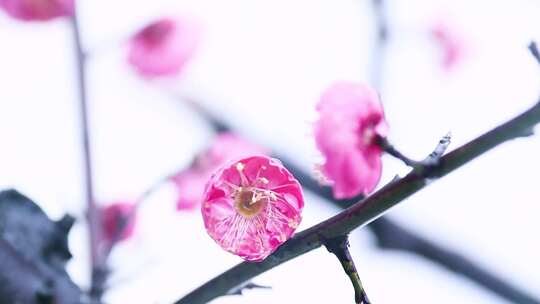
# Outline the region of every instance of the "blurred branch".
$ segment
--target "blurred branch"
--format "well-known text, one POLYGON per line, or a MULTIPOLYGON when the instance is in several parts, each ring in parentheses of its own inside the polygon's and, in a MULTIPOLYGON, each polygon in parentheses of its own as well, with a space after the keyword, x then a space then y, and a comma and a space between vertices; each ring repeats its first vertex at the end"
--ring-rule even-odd
POLYGON ((382 74, 384 67, 385 60, 384 60, 388 38, 388 27, 386 15, 385 0, 372 0, 372 4, 374 12, 375 28, 376 34, 371 57, 371 78, 372 86, 378 90, 380 90, 382 85, 382 74))
POLYGON ((440 265, 448 270, 461 275, 480 285, 512 303, 527 304, 539 304, 539 300, 513 286, 480 267, 465 257, 448 249, 433 243, 408 231, 383 217, 381 217, 369 225, 377 237, 377 243, 380 248, 391 250, 395 250, 409 252, 419 255, 440 265))
POLYGON ((341 264, 345 272, 348 276, 353 286, 355 294, 355 304, 371 304, 364 289, 357 271, 353 260, 348 248, 349 246, 348 236, 341 236, 330 240, 326 240, 324 244, 329 252, 333 253, 337 257, 341 264))
POLYGON ((100 250, 101 230, 100 211, 96 205, 93 190, 92 157, 90 143, 86 79, 86 60, 82 45, 81 36, 77 14, 75 11, 71 20, 76 61, 81 127, 82 146, 84 166, 84 187, 87 210, 87 217, 89 229, 91 258, 91 282, 90 297, 97 303, 101 303, 101 299, 103 292, 103 287, 106 275, 106 269, 102 263, 100 250))
POLYGON ((540 53, 537 47, 537 45, 535 41, 530 42, 530 43, 528 47, 531 53, 538 63, 540 64, 540 53))
POLYGON ((391 208, 426 186, 434 177, 442 177, 502 143, 523 136, 535 125, 540 122, 540 100, 533 107, 507 122, 495 128, 447 154, 440 159, 437 165, 430 169, 430 177, 425 176, 423 168, 415 169, 401 179, 391 182, 368 197, 329 219, 303 231, 297 234, 286 242, 275 252, 263 261, 259 263, 244 262, 230 269, 201 286, 179 300, 174 304, 192 304, 205 303, 217 297, 227 294, 231 289, 272 268, 321 246, 325 240, 345 235, 357 228, 364 226, 381 216, 391 208))

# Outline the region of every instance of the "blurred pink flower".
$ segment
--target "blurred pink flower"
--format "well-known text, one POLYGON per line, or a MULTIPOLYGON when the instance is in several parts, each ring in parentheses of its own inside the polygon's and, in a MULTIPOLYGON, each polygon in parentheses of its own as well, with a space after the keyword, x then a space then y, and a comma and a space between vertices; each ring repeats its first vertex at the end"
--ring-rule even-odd
POLYGON ((177 202, 177 210, 191 209, 195 208, 201 201, 205 185, 213 172, 219 167, 229 161, 251 155, 268 155, 268 151, 257 145, 243 139, 231 133, 222 133, 217 136, 209 147, 197 157, 195 161, 191 167, 181 172, 172 178, 179 193, 179 198, 177 202))
POLYGON ((179 193, 178 199, 176 205, 177 210, 188 210, 193 209, 198 206, 202 198, 202 194, 204 190, 204 186, 208 179, 209 175, 195 168, 191 168, 181 172, 173 177, 173 181, 179 193))
POLYGON ((74 0, 0 0, 0 7, 4 9, 10 16, 17 19, 27 21, 46 21, 57 17, 70 16, 74 13, 74 0))
POLYGON ((456 66, 463 58, 464 54, 465 44, 461 36, 452 26, 445 22, 440 21, 433 24, 430 30, 431 35, 434 39, 441 50, 442 54, 442 65, 445 70, 449 70, 456 66))
POLYGON ((132 203, 122 202, 117 202, 103 208, 101 215, 103 237, 106 242, 111 242, 117 237, 119 241, 126 240, 132 236, 135 228, 135 217, 133 213, 135 207, 132 203), (121 222, 127 220, 128 216, 132 216, 129 221, 125 224, 124 228, 121 234, 117 236, 118 230, 122 226, 119 226, 121 222))
POLYGON ((278 160, 264 156, 253 156, 228 163, 219 169, 211 178, 206 186, 201 210, 207 232, 222 248, 249 261, 260 261, 266 258, 288 239, 292 236, 301 220, 301 213, 304 204, 302 190, 299 183, 278 160))
POLYGON ((187 63, 193 56, 196 50, 200 36, 200 28, 198 23, 191 19, 187 18, 163 18, 148 25, 135 34, 131 39, 128 51, 128 61, 137 71, 141 75, 148 78, 160 76, 173 76, 180 73, 187 63))
POLYGON ((376 91, 366 85, 346 82, 340 82, 333 85, 324 92, 317 106, 319 118, 314 127, 314 133, 317 146, 325 158, 325 162, 321 167, 322 173, 331 184, 333 188, 334 197, 340 199, 353 197, 361 193, 366 194, 372 191, 380 179, 382 168, 381 156, 382 151, 375 141, 377 137, 386 135, 388 127, 384 117, 384 111, 376 91))

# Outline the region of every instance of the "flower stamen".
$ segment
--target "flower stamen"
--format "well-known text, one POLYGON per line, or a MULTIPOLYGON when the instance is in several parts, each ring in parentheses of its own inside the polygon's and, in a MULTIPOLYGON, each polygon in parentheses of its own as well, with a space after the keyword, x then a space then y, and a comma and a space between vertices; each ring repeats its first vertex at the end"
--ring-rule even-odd
POLYGON ((240 176, 242 187, 247 187, 249 184, 249 182, 245 174, 244 175, 244 170, 245 166, 243 163, 239 162, 236 165, 236 169, 238 172, 240 176))
POLYGON ((233 196, 235 203, 234 205, 236 210, 242 215, 247 218, 251 218, 259 214, 264 208, 269 201, 270 197, 266 192, 256 188, 240 188, 240 191, 234 193, 233 196))

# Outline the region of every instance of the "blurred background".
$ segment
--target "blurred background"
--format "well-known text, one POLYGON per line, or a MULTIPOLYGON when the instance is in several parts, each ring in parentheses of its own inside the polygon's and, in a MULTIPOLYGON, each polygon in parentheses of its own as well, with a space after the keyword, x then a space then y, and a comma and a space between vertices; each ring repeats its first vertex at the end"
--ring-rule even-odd
MULTIPOLYGON (((119 0, 81 0, 78 8, 84 44, 89 53, 88 72, 90 118, 96 197, 101 203, 134 199, 158 179, 188 164, 196 153, 208 145, 213 135, 210 127, 176 96, 191 96, 239 130, 247 138, 271 147, 310 171, 321 160, 313 141, 311 127, 316 118, 314 107, 324 89, 337 80, 369 82, 372 67, 375 31, 372 1, 363 0, 231 0, 227 1, 119 0), (178 78, 150 82, 136 75, 126 61, 126 40, 141 27, 161 16, 188 15, 197 18, 204 28, 198 52, 178 78)), ((450 150, 526 109, 539 99, 540 70, 526 48, 530 40, 540 41, 540 2, 531 0, 505 1, 397 1, 385 0, 390 35, 383 59, 381 94, 390 128, 390 140, 405 153, 419 160, 428 154, 442 135, 451 130, 453 138, 450 150), (440 20, 447 22, 464 41, 464 56, 451 70, 441 66, 441 52, 429 31, 440 20)), ((21 23, 0 13, 0 189, 14 187, 40 204, 50 217, 58 219, 67 211, 79 219, 69 238, 74 257, 67 266, 70 274, 82 287, 89 284, 87 233, 84 220, 80 134, 71 32, 66 19, 45 23, 21 23)), ((540 220, 540 196, 538 172, 540 168, 540 135, 507 143, 424 189, 388 213, 406 228, 459 251, 502 277, 540 297, 540 220)), ((223 250, 206 234, 199 211, 175 211, 176 190, 165 184, 143 205, 134 237, 118 246, 110 260, 114 271, 105 299, 106 303, 170 303, 241 260, 223 250)), ((507 303, 459 276, 412 255, 378 250, 370 233, 360 229, 351 234, 351 249, 370 299, 376 303, 507 303)), ((322 247, 257 277, 254 282, 273 289, 246 291, 244 296, 222 297, 211 303, 352 303, 353 291, 337 260, 322 247)), ((339 212, 336 208, 308 193, 300 231, 339 212)), ((382 185, 408 169, 399 162, 385 155, 382 185)))

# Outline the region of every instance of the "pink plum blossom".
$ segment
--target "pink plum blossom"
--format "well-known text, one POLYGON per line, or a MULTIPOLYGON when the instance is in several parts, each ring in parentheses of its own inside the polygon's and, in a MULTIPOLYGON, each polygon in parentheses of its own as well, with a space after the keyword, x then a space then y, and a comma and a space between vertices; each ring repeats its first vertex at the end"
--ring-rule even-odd
POLYGON ((70 16, 74 13, 74 0, 0 0, 0 7, 4 9, 10 16, 17 19, 27 21, 46 21, 57 17, 70 16))
POLYGON ((173 76, 179 74, 195 53, 200 37, 200 27, 194 20, 187 18, 163 18, 148 25, 135 34, 131 39, 128 51, 128 61, 136 70, 141 75, 148 78, 160 76, 173 76))
POLYGON ((135 228, 134 204, 126 202, 117 202, 112 204, 111 204, 102 209, 101 217, 103 237, 106 242, 114 242, 116 237, 118 241, 126 240, 132 236, 135 228), (120 223, 121 223, 129 218, 129 221, 125 225, 121 234, 117 235, 120 228, 121 228, 120 223))
POLYGON ((301 185, 278 160, 264 156, 252 156, 228 163, 216 171, 207 183, 203 196, 202 213, 207 232, 222 248, 249 261, 260 261, 266 258, 288 239, 292 236, 300 221, 304 202, 301 185))
POLYGON ((179 173, 172 178, 179 193, 179 198, 177 202, 177 210, 193 209, 200 203, 205 185, 211 175, 218 167, 231 160, 251 155, 268 155, 268 151, 259 146, 241 138, 231 133, 221 133, 215 138, 210 146, 198 156, 191 167, 179 173))
POLYGON ((334 197, 338 199, 351 198, 361 193, 366 194, 372 191, 380 179, 382 168, 381 154, 382 150, 376 142, 378 136, 385 137, 388 128, 384 115, 383 108, 376 91, 366 85, 347 82, 340 82, 333 85, 324 92, 317 106, 319 117, 314 126, 315 143, 325 159, 321 167, 321 172, 333 188, 334 197))
POLYGON ((438 46, 441 50, 442 56, 442 65, 445 70, 449 70, 456 66, 463 58, 464 54, 465 44, 463 40, 461 35, 451 26, 447 22, 440 21, 433 24, 430 30, 431 35, 434 39, 438 46))

